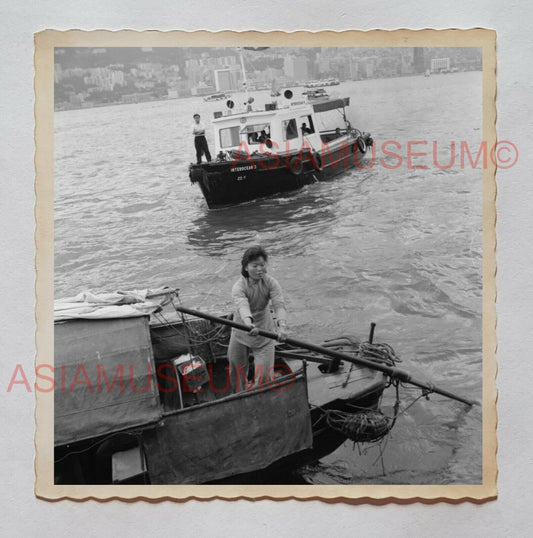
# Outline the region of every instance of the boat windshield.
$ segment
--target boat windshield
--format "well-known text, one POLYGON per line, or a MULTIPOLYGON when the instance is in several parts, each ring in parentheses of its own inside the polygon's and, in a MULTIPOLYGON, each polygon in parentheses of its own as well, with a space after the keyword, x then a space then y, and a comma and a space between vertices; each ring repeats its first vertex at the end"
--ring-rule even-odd
POLYGON ((298 130, 297 126, 296 119, 290 119, 282 122, 282 127, 283 137, 285 141, 291 139, 298 138, 298 130))
POLYGON ((239 129, 239 125, 225 128, 221 128, 219 131, 220 147, 223 148, 228 148, 232 147, 239 146, 240 142, 239 129))
POLYGON ((249 145, 260 144, 264 142, 270 138, 270 123, 261 123, 263 124, 248 125, 243 128, 239 133, 246 135, 246 141, 249 145))

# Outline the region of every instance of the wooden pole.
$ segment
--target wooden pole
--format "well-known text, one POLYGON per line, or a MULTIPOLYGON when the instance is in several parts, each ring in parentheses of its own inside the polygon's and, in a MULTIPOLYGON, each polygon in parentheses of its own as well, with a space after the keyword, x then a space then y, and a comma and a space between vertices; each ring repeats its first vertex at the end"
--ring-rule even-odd
MULTIPOLYGON (((287 337, 284 341, 291 345, 302 348, 328 356, 335 360, 341 360, 363 366, 377 371, 381 371, 393 379, 397 379, 402 382, 411 384, 428 391, 436 393, 463 403, 470 406, 477 402, 464 398, 428 383, 414 379, 409 373, 403 370, 383 364, 377 363, 361 357, 353 357, 344 353, 293 338, 287 337)), ((245 325, 227 319, 214 316, 206 313, 180 306, 174 305, 177 311, 217 323, 229 326, 242 331, 249 332, 250 328, 245 325)), ((278 335, 272 332, 258 329, 260 335, 274 340, 278 340, 278 335)))

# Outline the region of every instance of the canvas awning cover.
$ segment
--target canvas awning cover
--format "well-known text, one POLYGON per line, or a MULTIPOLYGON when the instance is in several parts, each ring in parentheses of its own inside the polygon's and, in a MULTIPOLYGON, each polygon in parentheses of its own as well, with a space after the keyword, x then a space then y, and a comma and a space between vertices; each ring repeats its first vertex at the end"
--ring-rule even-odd
POLYGON ((110 319, 74 319, 55 323, 54 340, 55 344, 54 363, 55 390, 54 394, 55 440, 56 446, 104 435, 131 427, 152 423, 158 420, 161 414, 149 329, 149 319, 147 315, 139 317, 110 319))
POLYGON ((169 288, 161 288, 156 290, 145 289, 141 290, 121 291, 110 293, 94 293, 90 291, 84 291, 73 297, 54 300, 54 321, 70 319, 99 319, 122 318, 144 316, 153 312, 162 304, 173 291, 169 288))
POLYGON ((213 403, 189 408, 173 415, 169 415, 154 429, 147 431, 143 439, 148 457, 147 464, 152 484, 199 484, 239 474, 263 469, 281 458, 312 447, 313 438, 308 399, 306 377, 301 373, 294 376, 293 382, 287 390, 264 390, 250 394, 242 393, 213 403))
POLYGON ((350 98, 346 97, 344 98, 332 99, 325 101, 313 104, 313 108, 315 112, 324 112, 345 107, 349 106, 350 98))

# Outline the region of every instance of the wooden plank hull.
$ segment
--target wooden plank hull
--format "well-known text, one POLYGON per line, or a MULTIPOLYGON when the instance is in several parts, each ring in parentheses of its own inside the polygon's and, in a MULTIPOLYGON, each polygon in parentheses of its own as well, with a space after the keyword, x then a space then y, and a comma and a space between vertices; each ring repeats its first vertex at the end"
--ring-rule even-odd
MULTIPOLYGON (((291 468, 317 461, 345 442, 346 436, 328 423, 328 410, 350 413, 377 409, 387 380, 385 375, 370 369, 341 362, 337 370, 330 372, 321 368, 320 359, 309 357, 310 362, 295 358, 283 358, 283 345, 275 361, 284 373, 273 385, 254 389, 245 386, 243 393, 230 393, 225 345, 230 333, 217 331, 217 341, 196 345, 190 341, 190 334, 213 334, 215 326, 203 320, 188 322, 187 328, 180 322, 148 326, 145 321, 106 321, 70 322, 74 330, 66 341, 69 361, 86 365, 87 381, 77 387, 80 397, 85 390, 86 401, 97 410, 100 397, 88 390, 98 372, 88 367, 87 350, 91 349, 91 360, 98 361, 111 353, 121 358, 125 371, 129 371, 128 356, 137 359, 138 352, 131 355, 131 342, 151 342, 151 348, 144 347, 141 356, 151 365, 142 383, 126 384, 126 393, 116 385, 110 394, 101 396, 117 407, 125 399, 139 396, 144 385, 159 392, 156 413, 152 401, 150 414, 143 423, 135 422, 135 428, 120 418, 114 429, 107 423, 104 436, 97 429, 90 437, 82 435, 83 424, 76 426, 75 435, 56 430, 56 483, 68 484, 85 483, 99 484, 117 483, 116 469, 120 469, 121 483, 193 484, 212 483, 275 483, 276 476, 284 476, 291 468), (191 388, 175 366, 175 358, 188 353, 204 356, 206 376, 201 385, 191 388), (107 337, 98 339, 94 331, 88 331, 86 325, 105 328, 107 337), (119 340, 112 335, 114 327, 123 338, 124 353, 117 347, 119 340), (127 468, 131 461, 142 462, 128 475, 127 468), (134 339, 124 326, 143 333, 134 339)), ((64 395, 59 391, 56 395, 59 401, 64 395)), ((253 361, 250 376, 253 380, 253 361)))

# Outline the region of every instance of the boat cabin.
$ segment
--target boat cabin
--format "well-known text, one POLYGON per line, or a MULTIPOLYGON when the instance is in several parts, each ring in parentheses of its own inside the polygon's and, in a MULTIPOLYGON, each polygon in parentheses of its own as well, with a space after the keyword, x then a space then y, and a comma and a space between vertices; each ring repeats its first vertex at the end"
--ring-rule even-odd
MULTIPOLYGON (((336 128, 330 134, 320 130, 317 114, 337 109, 343 109, 349 105, 349 98, 343 98, 312 103, 302 100, 291 102, 289 106, 278 108, 275 103, 266 104, 264 110, 253 110, 249 104, 247 110, 239 113, 233 113, 230 108, 225 114, 221 112, 215 112, 213 121, 214 131, 215 150, 216 154, 242 150, 247 147, 250 154, 255 152, 264 153, 268 151, 275 154, 298 153, 306 143, 311 149, 320 150, 322 140, 331 140, 336 128)), ((346 134, 346 128, 344 124, 337 132, 342 131, 346 134)))
POLYGON ((275 153, 290 150, 299 151, 306 136, 309 144, 320 144, 319 136, 316 130, 313 107, 302 101, 297 103, 291 103, 290 107, 279 109, 267 106, 265 110, 259 111, 253 110, 235 114, 230 113, 223 116, 218 113, 213 121, 215 132, 215 149, 216 153, 242 149, 243 143, 247 145, 249 152, 264 151, 272 142, 271 152, 275 153))

